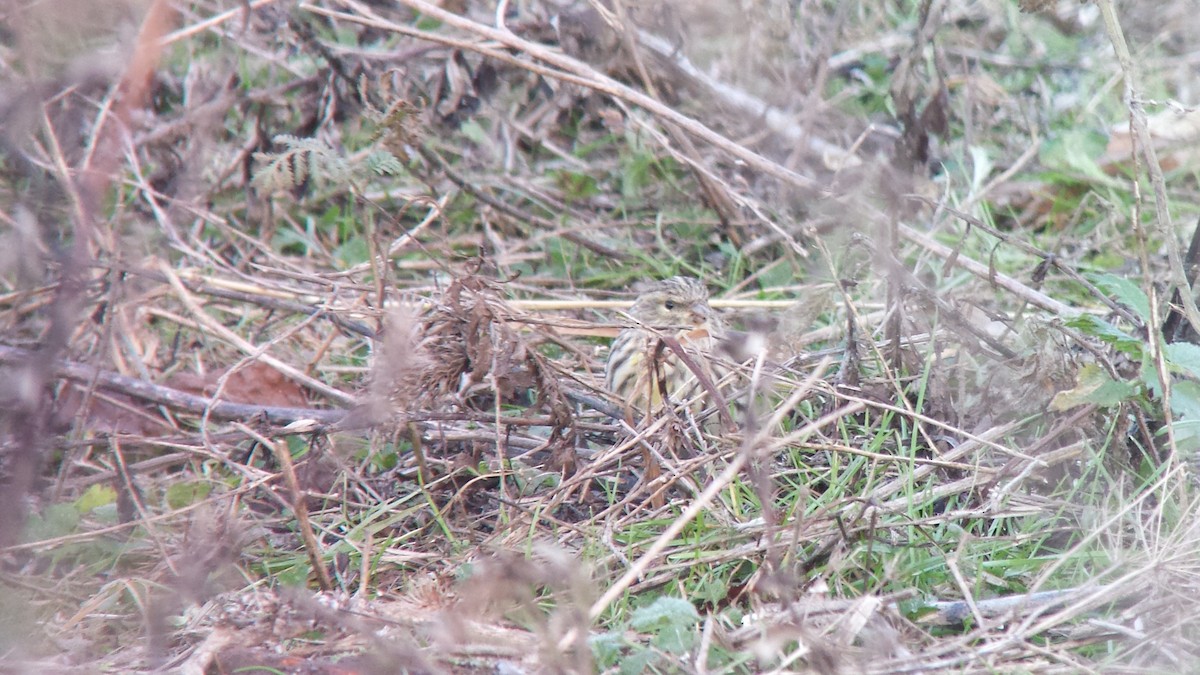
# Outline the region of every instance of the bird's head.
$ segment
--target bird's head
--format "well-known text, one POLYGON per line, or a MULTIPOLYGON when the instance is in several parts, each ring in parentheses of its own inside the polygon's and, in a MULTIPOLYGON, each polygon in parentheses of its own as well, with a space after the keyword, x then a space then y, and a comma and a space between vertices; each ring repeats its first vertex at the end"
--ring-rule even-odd
MULTIPOLYGON (((677 328, 692 332, 702 331, 710 334, 715 325, 713 312, 708 302, 708 293, 703 284, 695 278, 677 276, 665 280, 638 296, 629 312, 631 316, 651 327, 661 329, 677 328)), ((704 337, 701 335, 695 335, 691 337, 704 337)))

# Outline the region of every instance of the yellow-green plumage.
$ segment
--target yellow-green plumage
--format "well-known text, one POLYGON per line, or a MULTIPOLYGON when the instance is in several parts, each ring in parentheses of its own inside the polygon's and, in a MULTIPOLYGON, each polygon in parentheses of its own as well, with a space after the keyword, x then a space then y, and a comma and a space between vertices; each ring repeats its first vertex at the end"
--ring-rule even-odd
POLYGON ((698 390, 698 381, 693 372, 666 346, 659 347, 659 335, 676 338, 693 359, 713 379, 708 354, 725 327, 709 306, 707 290, 697 279, 686 277, 673 277, 662 282, 638 297, 628 313, 638 324, 622 330, 614 342, 606 366, 605 378, 607 388, 629 406, 646 412, 661 404, 661 390, 665 388, 671 398, 678 401, 694 395, 698 390))

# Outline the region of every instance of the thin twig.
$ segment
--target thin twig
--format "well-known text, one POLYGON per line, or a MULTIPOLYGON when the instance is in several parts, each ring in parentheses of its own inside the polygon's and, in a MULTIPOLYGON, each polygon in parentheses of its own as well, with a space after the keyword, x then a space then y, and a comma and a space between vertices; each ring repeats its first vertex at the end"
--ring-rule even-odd
MULTIPOLYGON (((98 387, 119 392, 172 409, 201 414, 208 410, 213 419, 252 421, 256 419, 263 419, 274 424, 290 424, 305 420, 313 421, 320 425, 334 424, 345 417, 347 411, 338 409, 319 409, 267 406, 220 401, 95 368, 88 365, 59 360, 54 366, 58 375, 79 382, 88 382, 95 380, 98 387)), ((25 363, 33 352, 0 344, 0 363, 25 363)))
POLYGON ((354 397, 309 376, 290 365, 264 351, 271 343, 261 346, 253 345, 208 315, 183 285, 176 273, 164 262, 160 262, 159 270, 166 278, 180 300, 189 310, 199 325, 223 339, 247 355, 260 360, 294 381, 343 404, 354 403, 354 397))
POLYGON ((364 4, 351 0, 336 0, 341 4, 353 10, 358 14, 334 11, 308 3, 302 3, 299 8, 331 18, 344 20, 477 52, 503 62, 553 78, 587 87, 641 107, 681 128, 688 133, 739 158, 752 168, 801 188, 819 192, 824 189, 813 180, 788 169, 730 140, 699 122, 682 114, 644 94, 618 82, 575 59, 536 43, 525 40, 507 31, 498 30, 455 14, 423 0, 398 0, 404 5, 444 24, 479 36, 554 67, 548 68, 513 56, 504 50, 486 46, 482 43, 469 42, 395 23, 379 16, 364 4))
POLYGON ((990 282, 1013 293, 1027 302, 1063 318, 1070 318, 1082 314, 1081 310, 1067 305, 1031 288, 1010 276, 997 272, 985 265, 967 257, 902 223, 899 227, 901 235, 906 239, 923 247, 942 258, 949 260, 953 259, 956 265, 980 278, 990 282))

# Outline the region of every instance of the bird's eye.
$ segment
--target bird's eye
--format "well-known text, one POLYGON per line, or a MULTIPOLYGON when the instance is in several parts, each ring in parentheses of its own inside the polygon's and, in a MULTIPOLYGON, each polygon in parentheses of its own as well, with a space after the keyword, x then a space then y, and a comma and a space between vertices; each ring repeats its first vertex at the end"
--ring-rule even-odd
POLYGON ((674 310, 676 306, 675 301, 671 300, 667 300, 664 304, 665 309, 669 311, 674 310))

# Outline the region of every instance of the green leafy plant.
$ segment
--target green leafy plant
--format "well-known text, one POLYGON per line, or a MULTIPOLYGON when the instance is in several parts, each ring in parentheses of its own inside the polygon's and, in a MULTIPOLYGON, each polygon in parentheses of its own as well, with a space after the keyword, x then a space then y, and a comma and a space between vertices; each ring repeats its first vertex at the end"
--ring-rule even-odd
MULTIPOLYGON (((1065 410, 1087 403, 1108 407, 1130 404, 1138 405, 1151 412, 1162 405, 1163 393, 1153 355, 1146 340, 1131 334, 1106 320, 1090 314, 1083 314, 1069 320, 1067 325, 1101 341, 1141 365, 1137 375, 1131 378, 1115 376, 1094 363, 1086 365, 1076 373, 1076 384, 1072 389, 1060 392, 1051 403, 1053 410, 1065 410)), ((1163 345, 1161 356, 1169 374, 1176 378, 1170 385, 1171 427, 1178 447, 1187 451, 1200 450, 1200 346, 1189 343, 1172 343, 1163 345)), ((1145 292, 1130 280, 1109 274, 1093 274, 1090 280, 1131 311, 1152 331, 1150 301, 1145 292)), ((1165 425, 1159 433, 1167 431, 1165 425)))
POLYGON ((627 624, 619 629, 594 636, 590 640, 597 665, 605 669, 615 667, 622 673, 648 672, 662 658, 658 652, 664 652, 669 655, 683 656, 693 648, 696 637, 695 627, 701 617, 691 603, 683 599, 663 596, 645 607, 634 610, 627 624), (648 636, 648 644, 631 640, 625 636, 626 628, 648 636))

